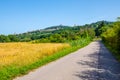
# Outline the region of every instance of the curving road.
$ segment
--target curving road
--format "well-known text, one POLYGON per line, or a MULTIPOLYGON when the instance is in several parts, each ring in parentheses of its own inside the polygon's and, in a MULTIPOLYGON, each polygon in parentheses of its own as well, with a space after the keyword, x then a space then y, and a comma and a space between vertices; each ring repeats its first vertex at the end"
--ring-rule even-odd
POLYGON ((24 76, 15 78, 14 80, 120 80, 120 63, 115 60, 115 59, 102 43, 100 41, 96 41, 91 43, 87 46, 79 50, 64 57, 56 61, 49 63, 49 64, 39 68, 28 74, 24 76))

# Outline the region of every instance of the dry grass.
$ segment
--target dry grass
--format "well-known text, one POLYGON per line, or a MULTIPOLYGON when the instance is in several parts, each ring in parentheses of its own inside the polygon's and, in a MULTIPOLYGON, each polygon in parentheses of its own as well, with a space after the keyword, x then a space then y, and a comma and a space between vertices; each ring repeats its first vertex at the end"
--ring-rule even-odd
POLYGON ((10 64, 14 65, 21 66, 25 65, 30 64, 42 58, 43 57, 51 55, 58 51, 59 51, 65 48, 70 47, 70 45, 69 44, 53 43, 41 43, 37 44, 27 43, 0 43, 0 68, 4 67, 2 66, 12 65, 10 64))

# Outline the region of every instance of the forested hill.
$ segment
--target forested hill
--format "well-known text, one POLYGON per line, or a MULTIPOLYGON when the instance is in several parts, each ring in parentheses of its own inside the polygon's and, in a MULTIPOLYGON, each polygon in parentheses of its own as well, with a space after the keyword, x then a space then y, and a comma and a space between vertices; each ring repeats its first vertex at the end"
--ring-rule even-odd
POLYGON ((99 28, 101 28, 103 26, 110 24, 112 24, 112 22, 104 21, 99 21, 94 23, 88 24, 86 24, 82 26, 65 26, 63 25, 53 26, 43 29, 39 30, 31 31, 24 33, 19 34, 15 34, 4 36, 6 35, 0 35, 0 42, 24 42, 31 41, 35 40, 33 41, 37 40, 37 42, 64 42, 68 40, 74 40, 78 39, 82 37, 91 36, 89 37, 94 37, 95 35, 98 36, 101 34, 99 28))

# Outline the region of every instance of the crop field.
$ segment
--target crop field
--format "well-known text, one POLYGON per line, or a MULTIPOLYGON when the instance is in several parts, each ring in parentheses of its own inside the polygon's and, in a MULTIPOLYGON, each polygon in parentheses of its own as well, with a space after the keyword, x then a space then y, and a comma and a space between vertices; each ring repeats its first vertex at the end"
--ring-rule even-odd
POLYGON ((38 60, 39 60, 44 57, 47 56, 51 55, 65 48, 70 47, 70 45, 69 44, 55 43, 41 43, 37 44, 27 43, 28 42, 24 43, 20 42, 21 43, 0 43, 0 69, 1 69, 5 66, 14 65, 19 67, 22 66, 30 64, 36 62, 38 60))

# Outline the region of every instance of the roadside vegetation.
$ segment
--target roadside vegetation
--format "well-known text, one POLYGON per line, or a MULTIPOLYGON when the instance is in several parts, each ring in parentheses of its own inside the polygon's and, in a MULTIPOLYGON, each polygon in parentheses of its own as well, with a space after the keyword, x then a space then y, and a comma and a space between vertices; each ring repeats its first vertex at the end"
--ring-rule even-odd
MULTIPOLYGON (((107 31, 104 31, 101 35, 103 41, 108 48, 109 50, 110 48, 110 50, 113 54, 118 60, 119 62, 120 60, 120 21, 116 21, 118 22, 115 22, 111 25, 106 26, 106 28, 109 28, 105 30, 107 31)), ((105 27, 104 25, 103 29, 105 27)))

